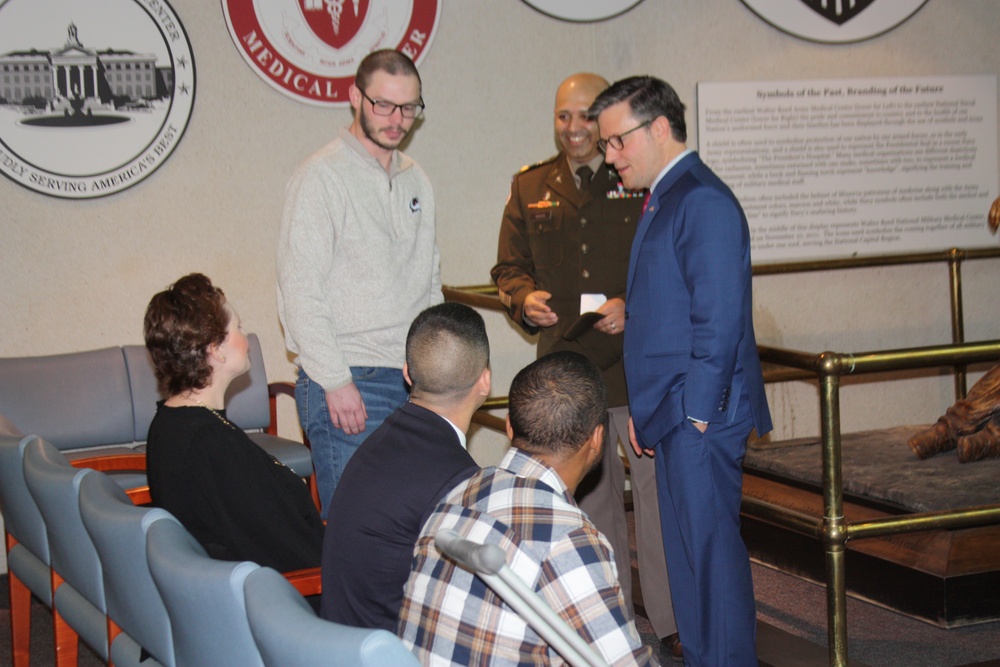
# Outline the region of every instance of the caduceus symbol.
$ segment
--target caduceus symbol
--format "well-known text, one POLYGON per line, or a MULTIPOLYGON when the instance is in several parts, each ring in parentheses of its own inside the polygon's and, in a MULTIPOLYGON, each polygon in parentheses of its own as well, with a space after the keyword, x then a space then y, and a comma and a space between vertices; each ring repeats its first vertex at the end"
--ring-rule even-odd
MULTIPOLYGON (((340 23, 343 6, 346 0, 325 0, 327 11, 331 15, 332 26, 335 34, 339 35, 340 23)), ((353 0, 354 17, 358 16, 360 0, 353 0)))

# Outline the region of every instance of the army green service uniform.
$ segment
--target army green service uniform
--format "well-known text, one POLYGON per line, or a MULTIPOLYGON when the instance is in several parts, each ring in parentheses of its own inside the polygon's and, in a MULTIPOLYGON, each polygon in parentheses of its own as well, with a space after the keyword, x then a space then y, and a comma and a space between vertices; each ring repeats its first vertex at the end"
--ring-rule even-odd
POLYGON ((497 264, 491 272, 509 316, 527 332, 533 334, 540 331, 523 320, 523 305, 526 295, 538 289, 553 294, 547 305, 558 315, 558 324, 541 330, 537 352, 539 357, 554 351, 571 350, 584 354, 601 369, 609 391, 609 407, 624 406, 627 402, 622 356, 622 335, 607 335, 591 328, 572 341, 564 340, 563 333, 579 318, 581 293, 602 293, 609 299, 617 297, 624 300, 631 243, 641 215, 644 193, 623 189, 616 171, 604 163, 596 170, 590 183, 578 190, 567 159, 562 154, 523 170, 514 177, 504 214, 499 239, 497 264))

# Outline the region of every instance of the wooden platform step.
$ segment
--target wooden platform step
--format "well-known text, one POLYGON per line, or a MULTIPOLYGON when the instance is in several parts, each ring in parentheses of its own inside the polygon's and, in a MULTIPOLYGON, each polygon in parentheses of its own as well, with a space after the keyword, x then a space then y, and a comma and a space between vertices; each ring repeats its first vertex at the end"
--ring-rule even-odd
MULTIPOLYGON (((926 531, 881 538, 872 538, 848 543, 846 557, 846 583, 849 594, 943 627, 952 627, 1000 619, 1000 529, 1000 525, 980 528, 926 531)), ((744 515, 742 532, 751 556, 778 569, 818 582, 825 582, 825 559, 822 545, 818 539, 800 535, 767 522, 744 515)), ((744 494, 822 518, 822 496, 818 488, 748 470, 744 477, 744 494)), ((861 498, 845 497, 845 517, 850 521, 900 514, 898 509, 861 498)))

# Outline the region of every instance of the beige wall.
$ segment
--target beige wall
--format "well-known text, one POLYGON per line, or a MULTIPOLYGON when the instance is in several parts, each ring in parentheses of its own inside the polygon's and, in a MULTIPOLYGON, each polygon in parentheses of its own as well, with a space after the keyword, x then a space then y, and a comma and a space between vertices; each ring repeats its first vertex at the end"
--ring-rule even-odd
MULTIPOLYGON (((270 379, 292 379, 294 371, 284 349, 274 298, 274 249, 285 181, 297 163, 349 121, 349 113, 306 106, 276 93, 249 69, 230 40, 218 0, 171 0, 191 39, 197 67, 197 97, 187 134, 165 165, 138 186, 108 198, 80 202, 44 197, 0 178, 0 356, 51 354, 141 341, 141 318, 149 296, 188 271, 203 271, 224 288, 249 329, 260 334, 270 379)), ((909 21, 887 35, 857 45, 827 46, 800 41, 765 24, 737 0, 646 0, 627 14, 599 24, 570 24, 550 19, 517 0, 445 0, 437 35, 421 67, 428 110, 408 149, 427 171, 436 189, 443 278, 447 285, 485 283, 494 257, 496 233, 511 174, 522 165, 552 155, 551 109, 555 85, 573 70, 593 70, 612 80, 633 74, 649 73, 671 81, 688 105, 692 145, 696 145, 695 90, 697 82, 942 74, 996 74, 1000 67, 995 27, 1000 25, 1000 4, 993 0, 932 0, 909 21)), ((923 266, 829 274, 761 278, 755 283, 755 312, 759 342, 808 350, 852 351, 948 342, 946 268, 923 266)), ((845 430, 933 420, 952 400, 949 378, 896 381, 890 387, 866 381, 844 392, 845 430)), ((965 266, 967 338, 1000 338, 995 302, 1000 290, 1000 261, 987 259, 965 266)), ((769 389, 778 437, 801 436, 818 432, 817 390, 804 384, 769 389)), ((495 312, 486 316, 494 349, 495 394, 504 394, 514 372, 533 357, 532 345, 495 312)), ((481 431, 472 438, 472 451, 481 462, 494 462, 504 447, 503 438, 481 431)), ((294 415, 289 407, 282 409, 283 433, 293 434, 294 415)))

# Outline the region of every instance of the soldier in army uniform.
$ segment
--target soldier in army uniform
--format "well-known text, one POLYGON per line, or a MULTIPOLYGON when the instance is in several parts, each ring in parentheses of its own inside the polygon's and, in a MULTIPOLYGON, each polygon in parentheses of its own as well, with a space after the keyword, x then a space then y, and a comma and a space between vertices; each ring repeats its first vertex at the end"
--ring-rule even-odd
POLYGON ((539 333, 537 356, 566 349, 584 354, 600 368, 607 386, 610 410, 604 461, 579 487, 576 497, 580 506, 611 542, 626 604, 631 608, 631 570, 624 504, 624 467, 618 455, 619 434, 629 454, 643 600, 650 622, 673 655, 681 655, 669 593, 659 520, 654 468, 649 457, 633 457, 628 441, 627 397, 622 359, 625 290, 631 243, 642 212, 645 191, 628 191, 598 149, 597 124, 586 116, 590 104, 609 83, 595 74, 583 73, 569 77, 558 87, 555 103, 555 134, 562 151, 554 157, 523 169, 514 177, 499 236, 497 265, 490 271, 511 320, 530 334, 539 333), (607 299, 595 309, 601 318, 578 333, 582 295, 601 295, 607 299))

